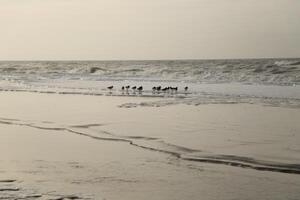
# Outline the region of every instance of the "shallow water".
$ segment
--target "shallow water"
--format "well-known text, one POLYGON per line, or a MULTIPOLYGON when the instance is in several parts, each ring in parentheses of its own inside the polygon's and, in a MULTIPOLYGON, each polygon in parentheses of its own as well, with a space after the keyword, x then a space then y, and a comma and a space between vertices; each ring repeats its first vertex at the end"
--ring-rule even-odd
POLYGON ((160 107, 138 107, 130 109, 118 106, 129 102, 135 103, 160 101, 156 98, 70 95, 29 93, 25 92, 2 92, 0 102, 0 196, 5 199, 128 199, 197 199, 201 197, 212 200, 223 199, 296 199, 299 195, 299 132, 300 128, 298 123, 299 113, 298 109, 244 104, 228 104, 192 106, 186 105, 176 105, 160 107))
POLYGON ((41 130, 55 131, 78 135, 96 140, 108 141, 127 144, 139 148, 162 153, 184 160, 189 160, 234 165, 238 167, 255 168, 265 170, 300 174, 298 150, 299 138, 298 132, 300 128, 297 122, 300 116, 298 109, 274 107, 264 107, 259 105, 237 104, 197 106, 199 107, 184 105, 169 106, 160 108, 154 107, 143 107, 132 109, 121 106, 130 102, 138 105, 161 100, 149 98, 126 97, 122 98, 116 97, 97 97, 91 96, 48 94, 12 93, 3 93, 2 102, 10 101, 10 105, 1 104, 1 111, 9 115, 0 118, 0 124, 11 126, 21 126, 41 130), (18 96, 24 96, 25 101, 19 101, 18 96), (51 109, 51 105, 55 105, 55 110, 51 109), (14 116, 9 116, 13 109, 14 116), (36 107, 37 102, 40 106, 36 107))

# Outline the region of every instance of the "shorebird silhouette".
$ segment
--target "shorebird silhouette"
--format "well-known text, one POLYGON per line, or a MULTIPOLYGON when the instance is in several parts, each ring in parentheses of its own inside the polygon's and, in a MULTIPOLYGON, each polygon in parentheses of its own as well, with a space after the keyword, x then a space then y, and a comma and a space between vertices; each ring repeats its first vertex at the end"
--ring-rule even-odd
POLYGON ((188 89, 187 85, 184 89, 186 92, 188 89))
POLYGON ((136 89, 141 92, 143 89, 143 87, 141 86, 136 89))
POLYGON ((107 86, 107 89, 112 90, 113 88, 113 86, 109 86, 108 88, 107 86))
POLYGON ((125 88, 123 85, 121 89, 124 90, 125 88))
POLYGON ((133 90, 137 90, 135 89, 138 87, 134 86, 132 88, 133 90))
POLYGON ((166 87, 160 90, 164 91, 167 91, 168 89, 168 87, 166 87))
POLYGON ((130 87, 128 84, 125 88, 128 90, 130 87))

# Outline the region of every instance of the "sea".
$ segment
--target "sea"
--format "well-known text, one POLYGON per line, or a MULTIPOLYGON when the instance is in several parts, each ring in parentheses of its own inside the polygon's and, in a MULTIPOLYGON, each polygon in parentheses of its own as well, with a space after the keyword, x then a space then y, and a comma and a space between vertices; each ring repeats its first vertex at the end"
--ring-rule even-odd
POLYGON ((147 200, 160 199, 172 200, 177 199, 207 199, 211 200, 254 199, 299 199, 300 193, 300 147, 299 123, 300 109, 300 58, 289 59, 178 60, 118 61, 0 61, 0 111, 0 199, 143 199, 147 200))
POLYGON ((123 105, 127 107, 146 106, 165 106, 179 103, 196 105, 205 104, 228 103, 260 103, 266 105, 292 107, 300 107, 300 58, 292 59, 243 59, 221 60, 160 60, 138 61, 0 61, 0 91, 20 91, 46 93, 89 95, 136 96, 151 97, 168 97, 154 104, 148 103, 140 105, 133 104, 123 105), (159 87, 159 85, 162 89, 168 87, 177 87, 178 90, 154 91, 152 87, 159 87), (143 87, 143 91, 132 90, 132 86, 143 87), (130 89, 121 90, 125 86, 130 86, 130 89), (106 88, 113 85, 112 90, 106 88), (188 86, 188 90, 183 89, 188 86))

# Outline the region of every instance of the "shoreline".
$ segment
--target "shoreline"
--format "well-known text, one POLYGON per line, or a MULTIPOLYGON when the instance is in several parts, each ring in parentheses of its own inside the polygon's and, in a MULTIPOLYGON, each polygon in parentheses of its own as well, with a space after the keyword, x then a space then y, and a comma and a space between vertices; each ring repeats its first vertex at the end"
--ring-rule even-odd
POLYGON ((156 98, 104 96, 68 95, 13 92, 2 92, 0 102, 1 115, 0 120, 0 180, 16 180, 9 183, 4 181, 0 184, 0 196, 10 195, 14 198, 33 195, 40 195, 44 198, 75 196, 79 199, 162 199, 196 199, 200 196, 213 200, 221 198, 214 191, 219 190, 222 195, 230 193, 233 195, 224 195, 222 199, 243 198, 237 188, 244 184, 243 193, 252 198, 270 196, 274 199, 286 198, 286 195, 298 197, 300 183, 298 175, 264 171, 243 168, 243 163, 265 168, 268 164, 284 163, 288 166, 300 162, 298 150, 300 125, 296 122, 300 115, 298 109, 245 104, 213 104, 193 106, 179 104, 174 106, 121 108, 118 106, 127 103, 139 103, 156 101, 156 98), (193 159, 198 160, 204 159, 203 162, 194 162, 193 159), (251 163, 257 161, 262 159, 263 163, 251 163), (213 164, 213 162, 225 162, 222 164, 213 164), (276 193, 273 188, 281 188, 276 193), (256 158, 247 161, 246 158, 256 158), (152 190, 157 192, 154 196, 152 190), (227 185, 230 180, 232 185, 227 185))

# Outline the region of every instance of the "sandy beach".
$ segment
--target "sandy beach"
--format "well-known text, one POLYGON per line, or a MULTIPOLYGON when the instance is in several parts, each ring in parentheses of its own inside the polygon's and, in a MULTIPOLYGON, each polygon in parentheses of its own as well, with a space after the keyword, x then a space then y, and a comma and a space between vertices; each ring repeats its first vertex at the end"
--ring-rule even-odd
POLYGON ((0 200, 300 200, 300 25, 300 1, 292 0, 226 0, 167 0, 161 1, 133 0, 2 0, 0 6, 0 200))
POLYGON ((215 199, 297 199, 299 195, 300 179, 299 135, 300 127, 298 121, 300 117, 299 109, 248 104, 210 104, 197 106, 180 104, 158 107, 152 106, 123 107, 124 104, 143 104, 160 100, 156 98, 47 94, 24 92, 1 92, 0 107, 0 193, 1 199, 118 199, 126 200, 147 199, 215 199))

